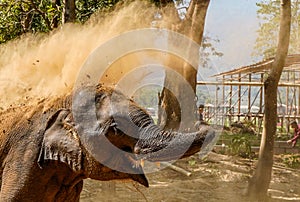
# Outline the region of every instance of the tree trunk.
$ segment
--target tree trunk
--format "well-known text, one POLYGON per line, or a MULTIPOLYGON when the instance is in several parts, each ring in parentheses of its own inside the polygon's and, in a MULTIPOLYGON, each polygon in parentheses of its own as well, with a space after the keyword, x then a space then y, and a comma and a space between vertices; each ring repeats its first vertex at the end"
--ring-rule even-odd
POLYGON ((63 18, 63 23, 74 22, 76 21, 76 11, 75 13, 76 8, 75 4, 75 0, 65 0, 65 4, 63 18))
POLYGON ((271 69, 268 77, 264 83, 265 96, 264 94, 265 106, 265 110, 263 127, 263 131, 260 148, 259 155, 258 163, 255 171, 252 177, 249 182, 248 191, 249 197, 258 201, 265 201, 267 198, 267 193, 271 179, 272 168, 273 164, 273 156, 274 138, 276 134, 277 110, 277 90, 278 84, 285 62, 288 50, 290 34, 291 14, 291 4, 290 0, 281 0, 281 14, 279 36, 278 45, 275 58, 271 69))
MULTIPOLYGON (((166 71, 166 75, 164 83, 164 87, 161 96, 161 104, 158 108, 166 113, 160 113, 161 117, 159 118, 161 127, 165 129, 178 129, 182 123, 184 129, 190 129, 193 127, 196 116, 195 115, 196 104, 195 99, 196 86, 197 72, 197 67, 191 67, 188 63, 182 62, 175 62, 170 64, 172 69, 179 74, 181 78, 174 76, 174 72, 166 71), (188 89, 192 88, 192 93, 188 89)), ((210 0, 191 0, 190 5, 187 12, 185 20, 178 26, 178 30, 175 30, 187 36, 196 42, 200 45, 202 41, 205 19, 210 0)))

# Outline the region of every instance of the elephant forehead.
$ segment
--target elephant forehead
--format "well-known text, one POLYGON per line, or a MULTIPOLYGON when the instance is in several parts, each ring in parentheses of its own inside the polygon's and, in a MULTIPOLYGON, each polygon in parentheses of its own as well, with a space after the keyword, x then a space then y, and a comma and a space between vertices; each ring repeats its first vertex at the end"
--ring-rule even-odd
POLYGON ((96 103, 96 112, 97 118, 98 120, 102 120, 110 118, 113 114, 112 113, 112 108, 111 104, 110 99, 106 97, 106 98, 99 100, 97 98, 95 105, 96 103))

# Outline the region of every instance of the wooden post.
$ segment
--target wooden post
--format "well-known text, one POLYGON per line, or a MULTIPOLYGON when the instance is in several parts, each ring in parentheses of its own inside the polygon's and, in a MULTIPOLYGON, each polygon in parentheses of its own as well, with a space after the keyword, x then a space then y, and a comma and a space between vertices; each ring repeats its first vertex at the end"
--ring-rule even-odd
POLYGON ((218 107, 219 103, 218 105, 218 91, 219 87, 220 86, 216 85, 215 96, 215 109, 214 110, 215 120, 216 118, 215 123, 218 124, 218 118, 219 114, 218 109, 219 105, 218 107))
MULTIPOLYGON (((259 106, 260 104, 259 108, 260 107, 259 113, 261 114, 263 111, 262 107, 263 103, 263 87, 261 87, 260 90, 260 101, 259 106)), ((259 127, 259 135, 262 131, 261 130, 261 128, 260 126, 262 125, 263 117, 260 117, 259 120, 259 125, 258 123, 259 127)), ((264 73, 261 73, 261 82, 263 82, 264 77, 264 73)))
MULTIPOLYGON (((295 87, 293 87, 294 91, 293 89, 293 99, 294 97, 292 104, 292 105, 294 104, 296 108, 294 110, 293 108, 293 112, 294 118, 292 119, 296 120, 296 117, 298 113, 297 108, 297 98, 296 100, 297 94, 297 88, 295 87)), ((295 80, 296 74, 294 70, 293 73, 293 83, 297 82, 295 80)))
MULTIPOLYGON (((289 116, 291 115, 290 113, 290 109, 291 109, 289 105, 289 86, 287 86, 286 89, 286 107, 287 107, 286 111, 286 115, 288 115, 286 119, 287 119, 285 126, 286 125, 287 132, 288 132, 289 134, 290 130, 289 124, 290 120, 289 116)), ((287 73, 287 82, 289 82, 289 71, 285 72, 287 73)))
MULTIPOLYGON (((238 88, 238 121, 240 121, 240 114, 241 110, 240 112, 241 102, 241 86, 239 83, 238 88)), ((239 73, 238 76, 239 76, 238 81, 241 82, 241 73, 239 73)))
MULTIPOLYGON (((251 85, 248 85, 248 112, 251 113, 251 85)), ((248 120, 251 121, 251 114, 248 114, 248 120)), ((251 75, 252 75, 250 72, 249 77, 249 84, 251 81, 251 75)))
MULTIPOLYGON (((225 85, 222 85, 222 106, 223 104, 222 108, 221 123, 221 125, 224 125, 225 123, 226 116, 225 112, 226 114, 226 109, 224 105, 225 105, 225 85)), ((223 74, 223 81, 225 80, 225 76, 223 74)))
MULTIPOLYGON (((300 87, 298 87, 298 103, 297 116, 299 116, 300 114, 300 87)), ((297 80, 299 80, 300 78, 300 72, 298 72, 298 76, 297 80)), ((297 119, 298 124, 299 123, 299 119, 297 119)))
MULTIPOLYGON (((229 113, 229 127, 231 125, 232 121, 232 113, 233 115, 234 111, 232 111, 232 92, 233 88, 231 84, 230 86, 230 88, 229 97, 230 95, 229 100, 229 108, 230 106, 229 113)), ((233 77, 231 74, 231 77, 230 81, 234 80, 232 78, 233 77)))
MULTIPOLYGON (((284 119, 285 113, 284 115, 285 111, 283 109, 281 96, 280 89, 282 88, 278 87, 278 95, 277 99, 279 98, 280 107, 281 111, 280 118, 279 116, 281 132, 283 131, 284 123, 284 119)), ((278 99, 277 102, 278 104, 278 99)))

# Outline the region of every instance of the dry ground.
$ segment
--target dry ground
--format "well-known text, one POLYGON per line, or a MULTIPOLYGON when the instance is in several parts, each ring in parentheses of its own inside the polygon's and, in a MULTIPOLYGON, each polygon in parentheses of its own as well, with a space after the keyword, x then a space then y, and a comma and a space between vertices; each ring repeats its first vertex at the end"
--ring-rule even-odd
MULTIPOLYGON (((205 160, 199 160, 197 154, 189 158, 177 161, 174 165, 191 172, 192 176, 187 176, 170 168, 166 168, 147 175, 151 187, 147 188, 131 182, 101 182, 90 180, 86 180, 81 196, 81 202, 102 201, 120 201, 124 202, 135 201, 175 202, 178 201, 194 201, 213 202, 222 201, 235 202, 248 201, 244 195, 248 179, 254 167, 254 161, 249 160, 236 157, 222 155, 211 152, 205 160)), ((273 176, 269 192, 271 197, 270 201, 274 202, 281 201, 300 201, 300 170, 286 168, 280 163, 280 159, 276 157, 273 172, 273 176)))

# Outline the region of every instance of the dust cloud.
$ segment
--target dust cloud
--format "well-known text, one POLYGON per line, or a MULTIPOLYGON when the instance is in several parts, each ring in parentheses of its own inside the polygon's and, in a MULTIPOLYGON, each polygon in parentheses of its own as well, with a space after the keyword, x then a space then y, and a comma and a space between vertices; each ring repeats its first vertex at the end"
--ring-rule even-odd
MULTIPOLYGON (((106 41, 124 32, 135 29, 152 27, 155 22, 155 14, 159 11, 154 6, 142 1, 135 1, 122 6, 118 6, 113 13, 106 14, 100 13, 93 15, 90 20, 83 25, 77 24, 66 24, 48 34, 28 34, 16 40, 0 45, 0 86, 1 90, 0 101, 0 106, 3 110, 11 105, 19 105, 30 102, 36 101, 45 97, 52 96, 57 96, 71 92, 78 73, 81 67, 91 52, 106 41)), ((129 60, 134 60, 133 56, 126 61, 130 64, 129 60)), ((165 19, 163 21, 168 23, 169 21, 165 19)), ((165 27, 168 25, 160 25, 165 27)))

